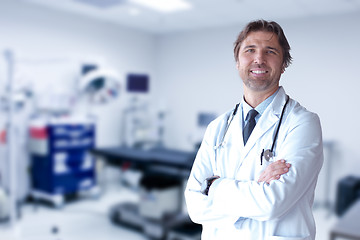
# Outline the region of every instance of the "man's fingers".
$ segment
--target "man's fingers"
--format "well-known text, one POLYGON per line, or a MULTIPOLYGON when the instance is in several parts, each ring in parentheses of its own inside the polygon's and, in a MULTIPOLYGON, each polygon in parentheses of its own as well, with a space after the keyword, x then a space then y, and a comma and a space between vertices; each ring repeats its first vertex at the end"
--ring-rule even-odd
POLYGON ((275 176, 284 174, 288 172, 289 170, 289 168, 287 167, 283 167, 285 168, 280 168, 276 170, 275 170, 272 172, 272 176, 275 176))
POLYGON ((291 167, 291 164, 287 163, 286 162, 285 160, 281 159, 282 160, 278 160, 272 163, 268 166, 265 169, 261 174, 259 178, 258 182, 265 182, 269 183, 273 180, 277 180, 281 177, 280 176, 288 172, 290 167, 291 167))
POLYGON ((271 172, 272 170, 272 172, 285 170, 286 172, 291 166, 291 164, 283 162, 282 162, 276 161, 278 162, 275 162, 268 166, 268 169, 269 167, 271 172))
POLYGON ((263 175, 261 174, 258 180, 258 182, 263 182, 265 179, 263 175))

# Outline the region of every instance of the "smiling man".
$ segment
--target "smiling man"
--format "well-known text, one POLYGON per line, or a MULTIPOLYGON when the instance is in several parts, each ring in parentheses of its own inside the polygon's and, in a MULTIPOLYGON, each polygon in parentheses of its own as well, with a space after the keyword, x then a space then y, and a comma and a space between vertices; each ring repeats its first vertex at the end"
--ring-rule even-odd
POLYGON ((236 62, 236 67, 243 82, 244 93, 241 102, 233 109, 220 116, 209 125, 193 165, 185 192, 185 196, 189 214, 193 221, 203 225, 202 239, 233 239, 264 240, 269 239, 286 240, 315 240, 315 224, 312 212, 312 207, 317 179, 323 160, 322 135, 320 121, 317 115, 308 111, 297 102, 289 97, 279 84, 281 75, 291 63, 290 46, 279 23, 259 20, 248 24, 239 35, 235 43, 234 54, 236 62))

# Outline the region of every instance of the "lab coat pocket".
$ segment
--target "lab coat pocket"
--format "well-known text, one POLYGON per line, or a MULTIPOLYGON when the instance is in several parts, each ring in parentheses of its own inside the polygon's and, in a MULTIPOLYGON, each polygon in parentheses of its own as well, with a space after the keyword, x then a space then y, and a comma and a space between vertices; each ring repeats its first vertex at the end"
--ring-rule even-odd
POLYGON ((311 240, 311 237, 310 236, 304 237, 291 237, 275 236, 269 236, 268 240, 311 240))

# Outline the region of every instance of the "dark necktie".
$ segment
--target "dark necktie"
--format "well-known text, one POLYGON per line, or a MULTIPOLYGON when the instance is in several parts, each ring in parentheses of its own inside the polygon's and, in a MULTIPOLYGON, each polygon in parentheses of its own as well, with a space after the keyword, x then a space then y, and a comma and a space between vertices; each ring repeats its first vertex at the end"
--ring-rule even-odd
POLYGON ((244 128, 243 133, 244 146, 245 146, 247 141, 253 130, 256 124, 255 118, 258 113, 256 110, 253 109, 249 111, 248 114, 247 119, 248 117, 248 121, 244 128))

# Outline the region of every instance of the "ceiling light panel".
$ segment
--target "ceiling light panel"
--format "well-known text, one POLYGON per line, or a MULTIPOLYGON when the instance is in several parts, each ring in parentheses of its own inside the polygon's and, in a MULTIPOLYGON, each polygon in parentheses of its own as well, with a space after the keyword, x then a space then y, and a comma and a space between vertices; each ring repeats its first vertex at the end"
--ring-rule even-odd
POLYGON ((185 10, 191 9, 192 8, 191 4, 183 0, 131 0, 131 2, 132 2, 139 5, 159 12, 168 13, 185 10))
POLYGON ((126 2, 128 0, 74 0, 74 1, 83 3, 89 5, 99 8, 108 8, 112 7, 117 6, 126 2))

